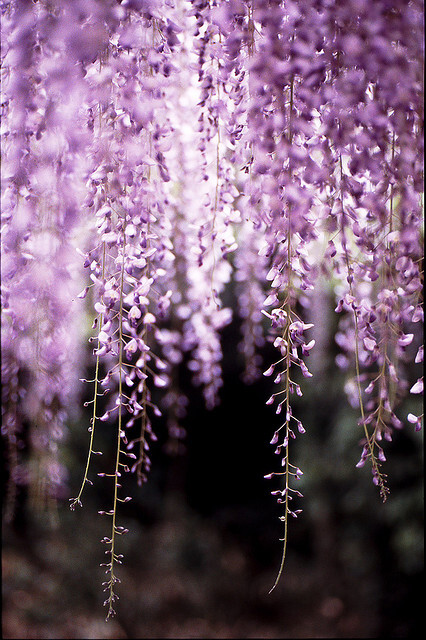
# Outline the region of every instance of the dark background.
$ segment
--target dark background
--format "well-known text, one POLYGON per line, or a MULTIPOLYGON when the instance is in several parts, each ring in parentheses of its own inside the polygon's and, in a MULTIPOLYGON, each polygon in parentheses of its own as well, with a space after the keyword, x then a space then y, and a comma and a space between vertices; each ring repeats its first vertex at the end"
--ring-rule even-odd
MULTIPOLYGON (((280 466, 269 442, 279 423, 273 408, 264 405, 272 390, 270 377, 248 387, 241 382, 242 360, 236 348, 239 328, 236 321, 224 331, 224 381, 219 408, 206 412, 200 392, 190 386, 189 376, 182 367, 180 383, 190 396, 186 427, 185 452, 175 456, 166 453, 165 421, 159 420, 154 427, 160 439, 152 447, 152 470, 147 484, 140 489, 130 475, 124 481, 133 500, 120 506, 119 524, 129 528, 129 535, 119 538, 119 552, 124 554, 116 617, 106 624, 101 583, 105 578, 99 563, 105 561, 100 539, 108 534, 109 521, 96 511, 110 508, 111 487, 107 479, 96 478, 96 473, 112 465, 114 453, 108 437, 115 426, 102 423, 96 447, 106 452, 102 458, 95 457, 91 475, 95 486, 86 488, 82 509, 70 512, 67 499, 76 493, 82 478, 88 442, 87 417, 71 426, 62 457, 69 470, 68 489, 59 499, 56 517, 31 511, 25 489, 20 489, 15 522, 3 527, 3 638, 410 638, 423 631, 423 480, 422 433, 407 425, 386 448, 390 498, 382 505, 369 468, 355 469, 360 453, 357 413, 349 408, 343 389, 343 374, 335 369, 332 338, 315 378, 303 384, 304 398, 295 398, 294 413, 303 420, 307 431, 292 444, 293 461, 305 471, 298 486, 305 496, 295 507, 304 509, 298 519, 290 519, 286 565, 278 587, 269 595, 280 564, 282 527, 279 508, 270 492, 279 485, 262 477, 280 466)), ((264 348, 265 369, 276 356, 271 347, 264 348)), ((401 415, 412 409, 402 406, 401 415)))

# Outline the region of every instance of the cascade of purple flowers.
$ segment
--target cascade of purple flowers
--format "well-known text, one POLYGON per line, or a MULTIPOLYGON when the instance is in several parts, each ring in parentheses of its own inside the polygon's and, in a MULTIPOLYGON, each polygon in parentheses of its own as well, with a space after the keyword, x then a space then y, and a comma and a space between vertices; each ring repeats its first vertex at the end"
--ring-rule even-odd
POLYGON ((233 278, 243 330, 239 348, 245 363, 244 380, 250 384, 263 372, 273 385, 268 403, 275 406, 279 422, 269 433, 281 467, 268 475, 281 484, 272 491, 283 509, 284 563, 289 516, 299 516, 297 481, 302 472, 293 461, 292 441, 305 430, 291 403, 310 381, 309 354, 315 347, 310 307, 319 275, 334 296, 339 317, 337 365, 345 372, 349 402, 359 410, 360 468, 368 461, 383 500, 387 497, 384 442, 406 421, 420 429, 422 415, 402 415, 398 408, 405 395, 422 393, 423 378, 409 386, 406 366, 422 363, 423 151, 423 5, 419 0, 393 2, 286 0, 140 0, 23 2, 2 2, 2 432, 7 445, 9 465, 8 518, 20 483, 34 488, 34 499, 48 503, 66 489, 66 470, 60 463, 60 443, 82 391, 75 382, 83 376, 88 339, 94 372, 87 468, 73 505, 81 504, 96 445, 96 432, 110 420, 117 465, 98 474, 114 478, 113 505, 103 512, 112 519, 111 534, 105 537, 108 617, 114 613, 118 536, 126 532, 117 524, 118 504, 131 498, 120 494, 122 472, 133 471, 142 485, 150 469, 150 444, 155 438, 155 418, 166 408, 171 441, 184 437, 182 422, 189 400, 181 391, 176 369, 185 358, 209 409, 219 403, 222 380, 221 330, 232 320, 232 309, 223 300, 233 278), (263 366, 259 351, 268 339, 276 347, 276 360, 263 366), (30 457, 21 458, 24 431, 29 433, 30 457))

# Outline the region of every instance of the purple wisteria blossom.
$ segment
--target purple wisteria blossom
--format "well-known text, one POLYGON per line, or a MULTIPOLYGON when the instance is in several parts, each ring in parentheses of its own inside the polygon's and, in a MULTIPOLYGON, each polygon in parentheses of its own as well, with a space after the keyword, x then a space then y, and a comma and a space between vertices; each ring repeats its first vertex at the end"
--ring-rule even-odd
POLYGON ((115 465, 97 474, 114 480, 112 503, 100 511, 111 526, 103 541, 106 548, 105 583, 107 618, 115 614, 119 539, 127 530, 118 524, 120 507, 132 498, 122 494, 122 473, 134 473, 140 486, 148 480, 158 417, 165 413, 171 452, 183 450, 184 420, 190 400, 180 387, 178 369, 186 364, 209 409, 218 404, 223 383, 221 333, 236 312, 242 322, 238 354, 244 362, 243 380, 251 384, 262 375, 272 384, 266 404, 274 406, 277 423, 257 432, 258 442, 272 441, 278 465, 270 474, 284 529, 282 560, 275 586, 284 568, 290 519, 300 515, 298 481, 302 475, 292 445, 306 430, 293 406, 315 375, 324 345, 324 326, 316 333, 318 299, 334 299, 338 317, 336 365, 341 368, 350 405, 360 413, 354 428, 360 442, 359 468, 369 466, 383 501, 390 493, 382 468, 394 429, 420 429, 423 415, 402 410, 404 399, 422 395, 423 179, 423 6, 420 0, 330 2, 323 0, 132 0, 24 2, 2 2, 2 433, 6 444, 9 480, 5 514, 10 521, 17 490, 27 484, 37 505, 50 505, 66 491, 67 472, 60 462, 60 444, 79 406, 88 350, 92 372, 87 465, 70 507, 81 506, 92 476, 98 429, 111 434, 115 465), (260 351, 268 341, 276 351, 272 362, 262 362, 260 351), (31 455, 24 463, 20 451, 25 437, 31 455))

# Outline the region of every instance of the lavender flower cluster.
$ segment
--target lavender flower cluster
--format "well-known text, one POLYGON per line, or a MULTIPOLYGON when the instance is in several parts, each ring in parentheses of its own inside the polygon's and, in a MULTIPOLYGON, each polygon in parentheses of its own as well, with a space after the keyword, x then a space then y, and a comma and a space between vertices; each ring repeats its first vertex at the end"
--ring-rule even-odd
POLYGON ((411 387, 406 378, 407 362, 423 362, 420 327, 422 322, 423 64, 423 17, 421 0, 331 2, 324 0, 93 0, 21 2, 2 1, 2 433, 7 443, 10 481, 6 511, 11 519, 16 488, 21 482, 37 488, 35 498, 48 503, 65 490, 66 472, 60 462, 60 443, 80 395, 76 381, 83 373, 85 341, 92 342, 94 378, 89 450, 82 486, 70 506, 80 505, 91 467, 97 430, 108 420, 115 425, 116 468, 97 474, 114 478, 113 506, 102 513, 112 520, 110 537, 105 537, 108 617, 114 614, 116 595, 117 537, 127 531, 117 524, 118 505, 131 499, 120 494, 122 472, 133 471, 142 485, 150 469, 149 445, 155 438, 155 418, 166 408, 171 440, 184 438, 182 423, 189 400, 180 389, 175 367, 186 361, 210 408, 218 404, 222 378, 221 330, 232 320, 232 310, 222 302, 233 279, 243 331, 239 349, 245 361, 244 379, 250 384, 263 373, 276 385, 268 401, 283 418, 271 439, 281 464, 269 477, 281 480, 280 488, 272 490, 283 510, 283 557, 276 584, 284 566, 289 518, 302 512, 290 502, 303 494, 292 485, 303 473, 290 458, 292 441, 306 430, 292 409, 292 396, 302 396, 301 381, 312 376, 306 362, 316 343, 308 312, 319 277, 326 278, 340 316, 337 363, 346 373, 349 402, 360 409, 361 467, 368 461, 383 500, 387 497, 384 444, 405 419, 419 430, 423 415, 398 416, 398 407, 404 396, 423 392, 422 377, 411 387), (258 352, 268 339, 277 349, 277 362, 264 366, 258 352), (25 465, 20 457, 23 434, 29 427, 31 456, 25 465), (164 390, 163 404, 157 403, 158 389, 164 390))

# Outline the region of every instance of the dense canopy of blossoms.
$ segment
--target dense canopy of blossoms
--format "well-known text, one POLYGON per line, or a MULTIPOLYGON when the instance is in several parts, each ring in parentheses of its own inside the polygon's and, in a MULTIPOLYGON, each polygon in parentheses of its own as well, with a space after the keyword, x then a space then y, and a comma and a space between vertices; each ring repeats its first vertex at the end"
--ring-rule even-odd
POLYGON ((118 525, 119 503, 131 499, 121 495, 120 474, 132 470, 143 484, 150 468, 149 445, 155 438, 155 418, 162 408, 156 388, 162 390, 171 436, 179 438, 188 400, 176 382, 175 367, 185 360, 209 407, 217 404, 222 383, 220 331, 237 311, 242 320, 240 351, 245 359, 244 379, 250 383, 260 375, 271 376, 271 398, 281 421, 272 438, 281 465, 269 475, 281 483, 274 492, 283 508, 284 560, 289 516, 299 515, 291 501, 301 495, 292 483, 303 472, 290 461, 291 441, 306 428, 292 410, 292 394, 302 395, 301 380, 312 376, 306 362, 315 348, 309 310, 318 282, 326 280, 341 318, 336 339, 340 349, 336 364, 348 372, 348 399, 360 411, 361 466, 368 462, 383 499, 387 496, 383 443, 406 421, 420 428, 421 415, 397 416, 398 404, 407 393, 422 393, 422 378, 410 387, 406 379, 407 361, 421 362, 423 223, 423 6, 421 1, 239 0, 12 0, 2 2, 2 433, 7 443, 10 481, 7 515, 11 517, 15 487, 27 482, 37 499, 52 500, 63 486, 65 472, 57 457, 61 439, 81 394, 76 381, 84 375, 84 345, 89 337, 93 348, 93 393, 88 462, 80 491, 70 506, 81 505, 97 429, 108 419, 116 425, 116 467, 99 474, 114 477, 113 505, 105 513, 113 520, 107 546, 106 583, 108 617, 114 613, 118 537, 126 531, 118 525), (276 362, 263 365, 258 351, 267 339, 276 346, 276 362), (25 464, 19 457, 20 439, 29 430, 31 456, 25 464), (233 281, 238 298, 232 310, 224 295, 233 281))

